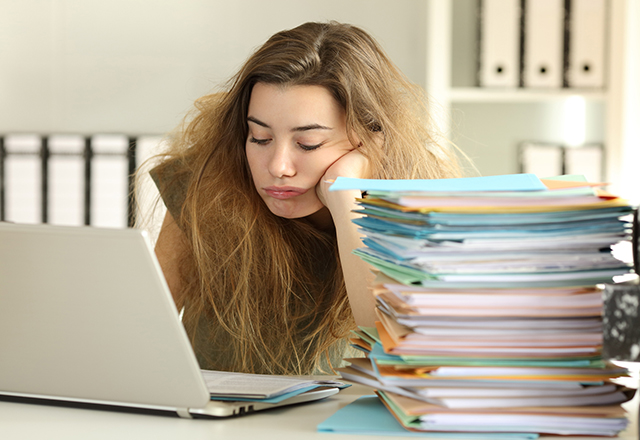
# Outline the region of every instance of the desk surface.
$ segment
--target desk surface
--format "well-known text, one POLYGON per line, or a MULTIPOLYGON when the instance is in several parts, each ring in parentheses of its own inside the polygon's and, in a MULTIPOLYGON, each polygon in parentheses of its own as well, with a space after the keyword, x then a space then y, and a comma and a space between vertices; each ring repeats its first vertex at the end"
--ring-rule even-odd
MULTIPOLYGON (((0 439, 10 439, 14 440, 46 438, 50 440, 64 439, 69 440, 120 439, 153 440, 173 439, 188 440, 225 439, 298 440, 302 439, 353 440, 363 436, 317 433, 315 426, 361 395, 371 394, 370 389, 359 385, 355 385, 323 401, 271 410, 237 418, 209 420, 188 420, 169 417, 102 411, 90 409, 78 409, 29 404, 0 402, 0 439)), ((635 419, 619 438, 627 440, 637 440, 637 423, 635 419)), ((638 396, 626 405, 630 408, 638 408, 638 396)), ((595 437, 571 437, 572 440, 595 440, 595 437)), ((403 439, 408 437, 376 437, 403 439)), ((555 440, 559 437, 548 437, 555 440)), ((637 414, 636 409, 631 414, 637 414)))

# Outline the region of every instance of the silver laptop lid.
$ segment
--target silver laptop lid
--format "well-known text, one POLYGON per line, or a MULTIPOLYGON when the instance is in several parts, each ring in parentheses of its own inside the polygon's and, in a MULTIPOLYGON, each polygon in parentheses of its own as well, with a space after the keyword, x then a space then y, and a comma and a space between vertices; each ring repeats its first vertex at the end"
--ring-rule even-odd
POLYGON ((179 408, 204 406, 210 397, 158 263, 143 231, 38 225, 19 225, 0 223, 0 394, 142 406, 179 408))

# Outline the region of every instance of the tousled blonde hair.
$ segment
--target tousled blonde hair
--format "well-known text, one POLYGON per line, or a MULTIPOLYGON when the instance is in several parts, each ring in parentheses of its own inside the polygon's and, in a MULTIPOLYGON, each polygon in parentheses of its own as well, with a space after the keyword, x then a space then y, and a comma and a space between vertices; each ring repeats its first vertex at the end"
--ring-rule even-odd
POLYGON ((185 233, 188 249, 180 268, 185 301, 184 323, 204 368, 263 373, 304 374, 331 369, 331 351, 339 354, 354 323, 348 302, 338 255, 335 231, 319 231, 304 219, 285 219, 272 215, 254 188, 244 150, 248 131, 246 119, 252 88, 258 82, 281 85, 317 85, 325 87, 345 110, 347 131, 354 146, 356 137, 361 143, 360 151, 369 159, 373 178, 435 178, 458 177, 460 173, 455 150, 435 141, 423 91, 404 77, 370 35, 358 27, 334 22, 304 24, 296 28, 275 34, 251 56, 222 92, 203 97, 196 102, 194 113, 171 139, 171 147, 155 171, 167 188, 188 181, 182 212, 176 220, 185 233))

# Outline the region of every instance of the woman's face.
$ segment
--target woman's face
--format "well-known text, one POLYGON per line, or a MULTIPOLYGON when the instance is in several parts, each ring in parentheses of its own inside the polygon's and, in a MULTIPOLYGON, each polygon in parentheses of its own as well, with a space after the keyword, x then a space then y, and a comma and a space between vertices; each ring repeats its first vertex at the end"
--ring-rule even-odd
POLYGON ((256 189, 272 213, 283 218, 299 218, 308 216, 321 210, 324 206, 316 195, 316 185, 331 165, 354 148, 347 137, 344 110, 325 87, 317 86, 283 86, 257 83, 252 90, 247 116, 248 132, 246 143, 246 155, 256 189))

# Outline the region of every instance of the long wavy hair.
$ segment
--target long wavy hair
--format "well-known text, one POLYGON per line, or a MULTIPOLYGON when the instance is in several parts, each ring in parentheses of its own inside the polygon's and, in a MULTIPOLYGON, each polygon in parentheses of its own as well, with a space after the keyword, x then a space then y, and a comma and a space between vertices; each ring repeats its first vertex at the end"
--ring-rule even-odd
POLYGON ((170 138, 170 148, 155 172, 169 182, 188 182, 185 199, 177 222, 184 232, 188 246, 180 267, 185 310, 183 320, 203 368, 274 374, 305 374, 329 370, 346 345, 345 338, 355 325, 349 305, 338 255, 335 231, 319 231, 305 219, 284 219, 271 214, 254 187, 245 153, 248 130, 246 118, 253 86, 258 82, 285 86, 316 85, 325 87, 345 110, 347 131, 353 144, 356 135, 362 144, 360 150, 370 161, 373 178, 446 178, 460 176, 456 150, 436 142, 423 91, 406 79, 371 36, 360 28, 345 23, 308 23, 274 35, 248 59, 244 65, 222 90, 197 100, 194 112, 170 138))

